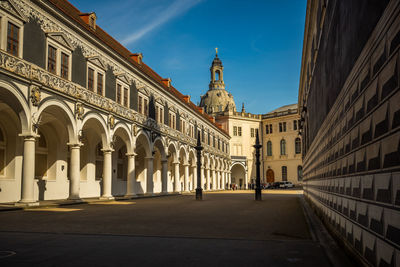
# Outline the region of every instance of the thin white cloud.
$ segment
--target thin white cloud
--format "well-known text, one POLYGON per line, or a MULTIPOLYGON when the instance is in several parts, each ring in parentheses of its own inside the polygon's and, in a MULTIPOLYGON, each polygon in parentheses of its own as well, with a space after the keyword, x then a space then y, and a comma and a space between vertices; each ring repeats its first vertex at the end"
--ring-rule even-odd
POLYGON ((203 0, 174 0, 174 2, 164 10, 160 14, 157 18, 156 16, 155 19, 141 28, 131 33, 121 41, 123 45, 127 45, 132 43, 138 40, 148 33, 160 26, 166 23, 172 19, 184 13, 203 0))

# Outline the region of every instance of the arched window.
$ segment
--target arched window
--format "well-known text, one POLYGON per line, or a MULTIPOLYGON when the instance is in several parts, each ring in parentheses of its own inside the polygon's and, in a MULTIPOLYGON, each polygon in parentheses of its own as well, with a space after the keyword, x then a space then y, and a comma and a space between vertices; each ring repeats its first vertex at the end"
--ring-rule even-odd
POLYGON ((300 154, 301 152, 301 140, 298 136, 295 140, 295 152, 296 154, 300 154))
POLYGON ((221 71, 217 70, 215 71, 215 75, 216 73, 215 78, 217 81, 220 80, 220 72, 221 71))
POLYGON ((286 155, 286 142, 283 138, 280 142, 280 151, 281 153, 279 154, 283 155, 286 155))
POLYGON ((6 153, 6 144, 3 132, 1 128, 0 129, 0 176, 4 176, 5 174, 5 167, 6 157, 5 159, 6 153))
POLYGON ((269 141, 267 143, 267 156, 272 156, 272 143, 273 142, 269 141))
POLYGON ((287 181, 287 166, 282 166, 282 181, 287 181))
POLYGON ((302 166, 299 165, 297 168, 298 181, 302 181, 302 166))

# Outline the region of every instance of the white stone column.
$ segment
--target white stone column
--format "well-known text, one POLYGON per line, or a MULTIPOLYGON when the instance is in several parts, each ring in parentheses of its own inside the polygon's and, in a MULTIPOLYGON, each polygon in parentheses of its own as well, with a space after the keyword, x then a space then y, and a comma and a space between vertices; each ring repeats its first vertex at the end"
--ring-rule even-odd
POLYGON ((147 169, 146 184, 146 194, 149 195, 153 195, 154 182, 153 181, 153 165, 154 157, 145 157, 147 169))
POLYGON ((168 192, 168 161, 167 159, 163 159, 162 161, 161 159, 162 167, 162 172, 161 176, 162 182, 162 192, 163 194, 167 194, 168 192))
POLYGON ((245 178, 244 185, 244 189, 247 189, 248 179, 248 174, 246 169, 245 178))
POLYGON ((135 156, 138 154, 134 153, 130 153, 132 154, 127 153, 126 156, 128 157, 127 172, 126 196, 128 197, 136 195, 135 194, 135 185, 136 181, 135 166, 135 156))
POLYGON ((212 182, 213 180, 212 185, 212 189, 215 190, 217 189, 217 183, 218 185, 217 181, 216 172, 214 168, 212 171, 212 182))
POLYGON ((69 144, 70 148, 70 162, 71 166, 70 167, 70 192, 69 199, 73 200, 77 200, 80 199, 80 148, 81 144, 69 144))
POLYGON ((205 190, 210 190, 210 177, 211 179, 210 174, 210 170, 208 167, 206 170, 207 174, 206 175, 206 186, 205 190))
POLYGON ((174 192, 179 192, 180 180, 179 166, 179 162, 175 162, 173 163, 175 168, 174 187, 174 192))
POLYGON ((103 190, 101 198, 104 199, 111 199, 113 198, 111 193, 112 181, 112 149, 103 149, 103 158, 104 156, 103 163, 103 180, 102 182, 103 186, 103 190))
POLYGON ((224 190, 225 189, 224 174, 224 173, 221 169, 220 173, 221 179, 221 190, 224 190))
POLYGON ((197 187, 197 171, 196 166, 192 166, 193 179, 192 186, 192 190, 195 190, 197 187))
MULTIPOLYGON (((201 188, 204 190, 206 190, 206 187, 204 185, 206 181, 206 170, 204 166, 202 166, 201 169, 201 188)), ((196 185, 197 187, 197 184, 196 185)))
POLYGON ((227 179, 226 172, 224 171, 222 172, 223 178, 223 189, 226 190, 227 188, 227 179))
POLYGON ((23 172, 22 177, 21 194, 21 198, 20 203, 24 205, 38 205, 38 202, 34 198, 34 187, 35 165, 35 136, 23 136, 24 140, 23 149, 23 172))
POLYGON ((184 164, 184 191, 185 191, 189 192, 190 191, 189 184, 189 164, 184 164))

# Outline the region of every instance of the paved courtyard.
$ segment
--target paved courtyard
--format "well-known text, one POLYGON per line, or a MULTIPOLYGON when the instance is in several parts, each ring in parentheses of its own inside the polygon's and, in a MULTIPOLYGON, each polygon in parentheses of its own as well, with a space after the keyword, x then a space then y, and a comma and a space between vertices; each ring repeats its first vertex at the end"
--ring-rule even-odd
POLYGON ((203 201, 195 201, 193 195, 187 195, 149 198, 121 201, 98 202, 89 204, 0 212, 0 266, 125 266, 129 265, 162 266, 331 266, 321 246, 313 239, 303 211, 300 191, 275 191, 271 190, 263 194, 263 202, 255 202, 253 192, 247 191, 233 191, 205 193, 203 201))

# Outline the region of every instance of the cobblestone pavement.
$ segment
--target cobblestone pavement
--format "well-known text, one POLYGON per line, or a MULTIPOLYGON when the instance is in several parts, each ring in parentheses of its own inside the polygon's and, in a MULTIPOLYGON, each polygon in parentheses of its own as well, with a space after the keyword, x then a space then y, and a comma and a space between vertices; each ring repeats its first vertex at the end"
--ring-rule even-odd
POLYGON ((129 265, 160 266, 332 266, 320 244, 313 240, 302 207, 301 191, 291 190, 270 190, 263 193, 263 201, 259 202, 254 201, 254 193, 250 191, 232 191, 205 193, 203 201, 195 201, 193 195, 186 195, 118 201, 95 202, 90 204, 56 207, 42 207, 34 209, 4 212, 0 213, 0 266, 125 266, 129 265))

